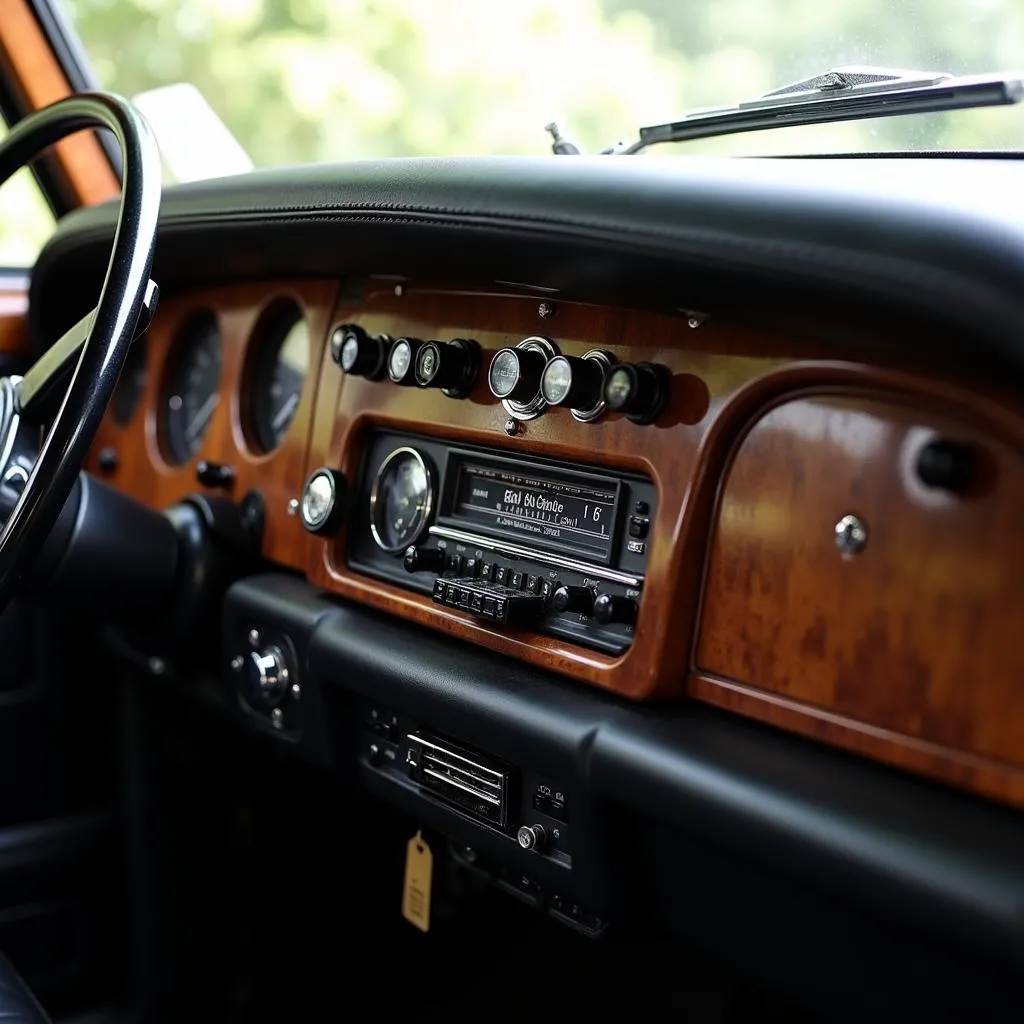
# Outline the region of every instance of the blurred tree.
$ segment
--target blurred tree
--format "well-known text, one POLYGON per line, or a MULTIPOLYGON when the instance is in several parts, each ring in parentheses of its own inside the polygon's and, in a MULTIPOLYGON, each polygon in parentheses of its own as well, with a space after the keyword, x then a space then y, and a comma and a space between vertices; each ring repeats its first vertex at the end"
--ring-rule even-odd
MULTIPOLYGON (((702 4, 665 0, 524 0, 503 4, 474 0, 65 0, 103 84, 128 94, 182 79, 198 86, 258 164, 390 155, 547 152, 543 124, 555 117, 590 151, 629 135, 641 124, 670 119, 686 108, 738 100, 841 63, 869 63, 979 71, 1013 65, 1024 50, 1024 6, 1017 0, 848 0, 823 5, 819 0, 723 0, 702 4)), ((999 115, 910 118, 724 140, 687 148, 687 152, 781 151, 848 148, 1021 145, 1022 119, 999 115)))

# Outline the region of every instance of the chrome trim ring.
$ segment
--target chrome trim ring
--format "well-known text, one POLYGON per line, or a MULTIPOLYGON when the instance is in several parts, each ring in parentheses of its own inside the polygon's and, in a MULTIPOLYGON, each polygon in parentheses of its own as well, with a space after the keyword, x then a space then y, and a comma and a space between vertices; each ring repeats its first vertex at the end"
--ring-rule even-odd
POLYGON ((433 507, 434 493, 434 477, 431 465, 417 449, 409 446, 402 446, 391 451, 378 468, 371 490, 369 504, 369 517, 371 533, 376 544, 384 551, 390 554, 402 553, 422 536, 427 527, 433 507), (386 544, 378 529, 376 521, 376 513, 381 481, 391 463, 398 458, 410 454, 423 469, 426 481, 426 494, 422 510, 422 521, 413 536, 397 546, 390 546, 386 544))
MULTIPOLYGON (((523 421, 533 419, 540 415, 548 404, 541 395, 539 380, 537 393, 529 402, 517 402, 505 399, 501 403, 504 409, 510 416, 523 421)), ((531 336, 520 341, 514 348, 540 352, 549 360, 560 354, 558 347, 550 339, 540 336, 531 336)))

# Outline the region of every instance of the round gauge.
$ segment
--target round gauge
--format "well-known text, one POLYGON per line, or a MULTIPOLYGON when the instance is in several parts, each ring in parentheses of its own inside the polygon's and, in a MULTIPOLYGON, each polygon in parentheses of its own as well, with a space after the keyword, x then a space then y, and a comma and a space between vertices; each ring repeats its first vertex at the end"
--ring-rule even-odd
POLYGON ((188 321, 177 339, 170 355, 163 393, 159 423, 166 457, 176 464, 184 464, 198 451, 220 399, 221 349, 220 335, 214 317, 207 312, 188 321))
POLYGON ((134 341, 130 348, 119 378, 112 400, 113 419, 120 425, 126 425, 132 420, 144 390, 146 381, 146 341, 144 336, 134 341))
POLYGON ((252 433, 259 448, 268 453, 278 447, 283 440, 298 408, 305 378, 308 370, 310 342, 308 326, 297 307, 290 307, 269 322, 260 344, 250 381, 250 412, 252 433))
POLYGON ((402 447, 391 452, 380 466, 373 484, 370 500, 370 517, 371 531, 378 546, 389 553, 400 553, 417 540, 427 525, 433 502, 433 485, 431 469, 422 455, 414 448, 402 447))

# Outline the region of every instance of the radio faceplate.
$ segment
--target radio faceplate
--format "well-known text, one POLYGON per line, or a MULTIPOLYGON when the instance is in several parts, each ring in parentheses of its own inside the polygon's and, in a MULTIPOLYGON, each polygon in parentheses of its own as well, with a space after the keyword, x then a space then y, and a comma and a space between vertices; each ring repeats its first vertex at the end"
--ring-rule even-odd
POLYGON ((631 644, 641 603, 656 496, 652 482, 638 475, 620 474, 533 457, 512 457, 492 449, 464 446, 397 432, 375 431, 367 434, 361 476, 349 528, 348 560, 350 568, 428 595, 437 603, 502 626, 531 628, 615 655, 631 644))

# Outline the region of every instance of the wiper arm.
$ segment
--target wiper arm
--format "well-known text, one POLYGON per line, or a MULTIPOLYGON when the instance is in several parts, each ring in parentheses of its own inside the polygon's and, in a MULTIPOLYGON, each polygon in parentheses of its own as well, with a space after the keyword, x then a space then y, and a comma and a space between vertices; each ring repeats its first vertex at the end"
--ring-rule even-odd
POLYGON ((832 69, 821 75, 776 90, 738 105, 694 110, 673 122, 640 128, 638 140, 628 145, 619 144, 602 152, 613 154, 634 154, 656 143, 677 142, 774 128, 919 113, 1014 104, 1024 99, 1024 72, 958 76, 938 72, 859 66, 832 69))

